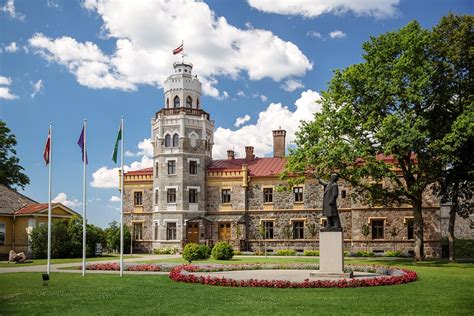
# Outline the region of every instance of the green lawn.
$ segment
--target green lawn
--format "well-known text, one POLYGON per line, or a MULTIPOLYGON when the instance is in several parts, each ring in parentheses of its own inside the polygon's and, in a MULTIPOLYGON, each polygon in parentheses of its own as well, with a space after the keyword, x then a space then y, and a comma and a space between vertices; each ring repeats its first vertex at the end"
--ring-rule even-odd
MULTIPOLYGON (((7 261, 0 261, 0 268, 8 268, 28 266, 46 265, 47 259, 35 259, 31 260, 27 260, 31 262, 21 264, 11 263, 7 261)), ((66 258, 64 259, 51 259, 51 264, 72 263, 81 263, 83 258, 66 258)), ((114 260, 118 260, 120 256, 116 255, 104 255, 106 256, 91 258, 87 258, 87 262, 95 261, 114 260)), ((130 258, 130 255, 124 255, 124 259, 130 258)), ((143 256, 135 256, 134 254, 133 258, 139 258, 143 256)))
MULTIPOLYGON (((159 275, 125 275, 122 279, 116 275, 102 274, 90 274, 83 278, 80 274, 54 273, 49 286, 43 287, 39 273, 0 274, 0 314, 41 314, 45 313, 60 314, 123 314, 127 313, 152 314, 289 314, 421 314, 425 315, 446 314, 473 315, 474 311, 474 264, 448 264, 444 261, 434 261, 423 263, 414 263, 407 260, 399 260, 395 263, 384 260, 369 259, 371 260, 355 260, 351 263, 391 264, 412 269, 419 273, 419 281, 403 285, 367 288, 327 289, 279 289, 257 288, 229 288, 171 282, 167 276, 159 275)), ((269 258, 267 262, 282 262, 280 258, 269 258)), ((283 258, 295 262, 294 258, 283 258)))

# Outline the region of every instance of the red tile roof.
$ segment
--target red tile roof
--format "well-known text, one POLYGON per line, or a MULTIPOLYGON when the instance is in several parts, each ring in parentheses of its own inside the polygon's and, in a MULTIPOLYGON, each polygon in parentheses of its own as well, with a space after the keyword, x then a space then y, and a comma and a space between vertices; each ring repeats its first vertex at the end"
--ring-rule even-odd
POLYGON ((255 158, 251 160, 242 159, 235 159, 215 160, 207 167, 208 171, 234 171, 241 170, 244 163, 248 164, 249 172, 249 176, 262 176, 275 176, 281 173, 284 169, 285 159, 280 158, 268 157, 262 158, 255 158))
POLYGON ((153 174, 153 168, 151 167, 149 168, 141 169, 139 170, 129 171, 124 174, 128 175, 146 175, 153 174))
POLYGON ((14 212, 14 215, 26 214, 30 214, 38 212, 48 208, 48 204, 46 203, 42 203, 40 204, 29 204, 22 208, 14 212))

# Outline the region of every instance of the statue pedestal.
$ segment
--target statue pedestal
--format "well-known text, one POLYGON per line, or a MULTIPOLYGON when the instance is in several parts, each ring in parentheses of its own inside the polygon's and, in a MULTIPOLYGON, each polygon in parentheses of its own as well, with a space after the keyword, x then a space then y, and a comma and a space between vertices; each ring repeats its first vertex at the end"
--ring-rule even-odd
POLYGON ((344 272, 344 263, 343 240, 342 228, 334 228, 324 229, 324 228, 320 230, 320 240, 319 244, 320 252, 320 270, 310 273, 311 277, 340 278, 352 278, 354 273, 350 272, 348 273, 344 272))

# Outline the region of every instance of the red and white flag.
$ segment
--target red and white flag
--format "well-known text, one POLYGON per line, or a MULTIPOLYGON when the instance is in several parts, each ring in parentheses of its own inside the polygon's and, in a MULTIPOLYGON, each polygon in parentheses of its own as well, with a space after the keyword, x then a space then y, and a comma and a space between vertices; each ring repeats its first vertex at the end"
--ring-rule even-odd
POLYGON ((45 161, 46 165, 48 165, 50 160, 50 153, 51 135, 51 131, 48 131, 48 136, 45 147, 43 155, 43 157, 45 161))
POLYGON ((173 56, 174 55, 178 54, 182 52, 184 48, 183 43, 178 47, 176 48, 171 52, 173 52, 173 56))

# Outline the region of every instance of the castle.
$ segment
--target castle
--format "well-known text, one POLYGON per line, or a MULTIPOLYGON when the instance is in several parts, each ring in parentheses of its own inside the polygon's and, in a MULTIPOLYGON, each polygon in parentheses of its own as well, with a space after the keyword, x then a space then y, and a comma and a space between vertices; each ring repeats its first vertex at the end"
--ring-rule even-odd
MULTIPOLYGON (((165 106, 151 119, 153 152, 153 168, 126 172, 124 180, 124 221, 131 231, 135 251, 149 252, 156 248, 171 246, 181 248, 187 242, 214 244, 223 239, 242 251, 261 251, 264 243, 268 252, 290 248, 299 252, 318 248, 319 227, 326 221, 322 214, 323 189, 315 179, 308 179, 302 184, 288 191, 277 190, 278 186, 287 183, 279 178, 279 174, 284 170, 286 145, 285 141, 286 131, 279 129, 273 131, 273 157, 255 157, 253 146, 245 146, 245 158, 236 158, 233 150, 228 150, 226 160, 212 160, 214 122, 200 103, 201 83, 192 72, 193 64, 185 62, 178 62, 174 65, 174 74, 170 75, 164 83, 165 106)), ((354 252, 367 249, 376 252, 395 250, 408 253, 413 251, 413 217, 410 205, 390 208, 366 205, 351 199, 351 185, 340 180, 338 205, 343 229, 345 250, 354 252), (369 234, 363 234, 363 225, 369 226, 369 234)), ((441 256, 442 227, 443 214, 438 199, 427 193, 423 204, 425 251, 428 256, 441 256)))

